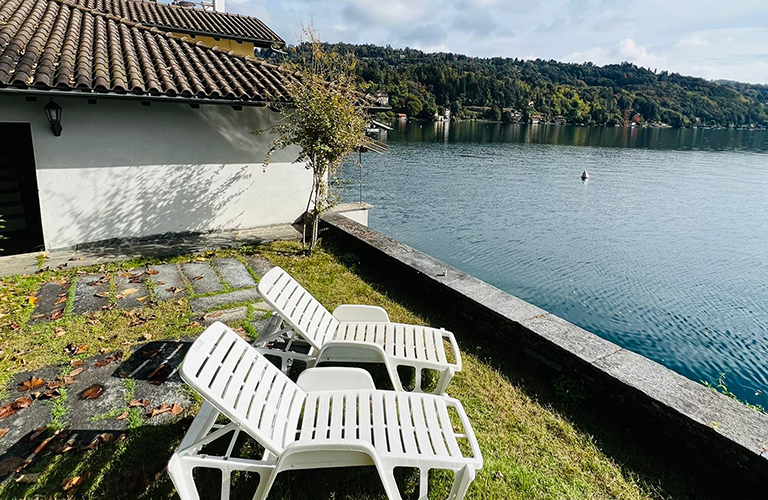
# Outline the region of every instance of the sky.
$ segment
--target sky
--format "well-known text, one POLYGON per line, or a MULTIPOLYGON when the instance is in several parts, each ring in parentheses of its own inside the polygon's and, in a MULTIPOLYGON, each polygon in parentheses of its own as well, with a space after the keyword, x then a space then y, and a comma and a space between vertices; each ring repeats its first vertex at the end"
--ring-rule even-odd
POLYGON ((644 67, 713 79, 725 79, 768 84, 768 0, 419 0, 271 0, 227 0, 227 11, 255 16, 261 19, 289 43, 297 43, 303 24, 313 23, 323 41, 388 45, 396 48, 409 47, 431 52, 452 52, 483 57, 499 56, 529 59, 538 58, 572 62, 591 61, 599 65, 629 61, 644 67))

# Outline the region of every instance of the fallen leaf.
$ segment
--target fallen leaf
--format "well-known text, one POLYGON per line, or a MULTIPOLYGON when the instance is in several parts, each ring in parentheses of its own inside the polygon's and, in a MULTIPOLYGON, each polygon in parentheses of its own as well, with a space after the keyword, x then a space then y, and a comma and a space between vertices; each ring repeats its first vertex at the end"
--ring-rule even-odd
POLYGON ((130 288, 122 291, 115 296, 119 299, 124 298, 135 293, 139 291, 137 288, 130 288))
POLYGON ((56 305, 61 304, 67 302, 67 297, 65 296, 61 296, 63 297, 59 297, 59 299, 55 301, 53 305, 56 305))
POLYGON ((70 353, 73 356, 81 354, 87 351, 88 349, 88 345, 84 345, 68 344, 67 349, 70 353))
POLYGON ((180 288, 176 287, 169 287, 165 289, 167 291, 165 292, 175 293, 173 294, 180 293, 182 290, 180 288))
POLYGON ((150 481, 147 475, 144 471, 139 471, 133 475, 131 482, 128 488, 133 493, 137 494, 145 491, 149 485, 150 481))
POLYGON ((8 433, 10 429, 8 428, 0 428, 0 438, 1 438, 8 433))
POLYGON ((89 387, 80 393, 80 399, 86 399, 91 400, 96 399, 102 395, 103 391, 103 386, 96 384, 94 384, 89 387))
POLYGON ((89 474, 85 474, 81 476, 75 476, 64 481, 62 487, 63 491, 68 491, 72 489, 76 488, 83 484, 87 479, 89 474))
POLYGON ((124 272, 117 275, 120 277, 131 277, 132 275, 132 274, 128 272, 124 272))
POLYGON ((166 413, 171 411, 171 405, 166 404, 162 404, 154 409, 149 410, 145 413, 145 417, 149 419, 161 414, 166 413))
POLYGON ((182 407, 176 403, 174 403, 171 407, 170 411, 174 416, 178 415, 183 412, 183 407, 182 407))
POLYGON ((190 328, 192 328, 201 326, 199 322, 195 321, 193 321, 188 324, 189 329, 190 328))
POLYGON ((136 300, 142 302, 147 300, 148 298, 147 296, 144 296, 136 298, 136 300))
POLYGON ((57 320, 63 317, 64 315, 64 308, 57 308, 52 311, 49 315, 49 319, 52 320, 57 320))
POLYGON ((113 440, 113 433, 102 433, 94 438, 89 445, 83 448, 87 450, 96 448, 99 445, 103 443, 107 443, 113 440))
POLYGON ((22 392, 36 389, 41 387, 46 384, 45 380, 38 377, 32 376, 26 380, 18 387, 18 391, 22 392))
POLYGON ((167 364, 163 363, 154 370, 148 375, 148 379, 151 383, 155 385, 159 385, 166 381, 171 372, 171 368, 167 364))
POLYGON ((31 304, 35 305, 37 304, 39 300, 38 297, 34 296, 30 296, 28 299, 28 303, 31 304))
POLYGON ((109 292, 99 292, 94 294, 94 297, 103 298, 109 298, 110 295, 109 292))
POLYGON ((203 278, 203 276, 201 275, 197 276, 196 276, 192 278, 192 280, 197 281, 202 280, 203 278))
MULTIPOLYGON (((78 367, 83 365, 85 361, 81 360, 72 360, 69 364, 73 367, 78 367)), ((70 372, 70 376, 74 376, 71 374, 70 372)))
POLYGON ((37 482, 41 474, 42 473, 31 473, 29 474, 23 474, 16 478, 15 482, 19 484, 31 484, 37 482))
POLYGON ((213 318, 219 317, 222 315, 222 311, 216 311, 205 314, 203 317, 204 320, 207 320, 213 318))
POLYGON ((130 408, 137 407, 145 407, 149 405, 151 403, 148 399, 141 398, 143 399, 134 399, 129 402, 128 405, 130 408))
POLYGON ((17 399, 12 403, 11 404, 17 409, 21 409, 29 407, 32 403, 32 399, 27 397, 22 397, 17 399))
MULTIPOLYGON (((69 373, 69 377, 73 378, 77 376, 83 372, 84 370, 85 369, 81 367, 73 370, 69 373)), ((78 366, 82 365, 83 363, 81 362, 78 366)))
POLYGON ((159 286, 160 285, 165 285, 166 283, 162 281, 158 281, 154 283, 159 286))
POLYGON ((140 352, 140 356, 145 359, 151 359, 155 357, 159 354, 160 350, 160 348, 148 351, 142 351, 140 352))
POLYGON ((66 330, 62 327, 57 327, 55 330, 53 337, 55 338, 59 338, 65 335, 66 334, 66 330))
POLYGON ((157 270, 152 269, 148 269, 144 272, 148 275, 155 275, 159 274, 159 271, 157 270))
POLYGON ((57 388, 52 388, 54 389, 49 390, 44 393, 38 395, 37 399, 43 399, 41 400, 50 399, 55 399, 57 398, 61 395, 57 388))
POLYGON ((129 413, 127 412, 128 411, 124 412, 116 418, 117 421, 121 421, 126 419, 128 417, 129 413))
POLYGON ((114 355, 111 355, 101 361, 99 361, 95 363, 95 367, 99 368, 107 365, 111 363, 117 359, 114 355))

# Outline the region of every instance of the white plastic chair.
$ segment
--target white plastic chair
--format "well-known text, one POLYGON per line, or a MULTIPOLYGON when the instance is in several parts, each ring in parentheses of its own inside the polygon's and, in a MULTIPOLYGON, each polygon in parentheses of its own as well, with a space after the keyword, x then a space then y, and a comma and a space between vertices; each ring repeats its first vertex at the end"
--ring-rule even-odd
POLYGON ((263 353, 281 357, 286 374, 291 361, 298 359, 306 361, 308 368, 325 361, 336 361, 361 363, 374 362, 384 363, 396 390, 405 390, 397 372, 397 366, 409 366, 415 370, 415 392, 425 392, 422 386, 422 369, 436 370, 440 375, 433 393, 443 394, 454 373, 461 370, 461 356, 454 336, 450 331, 423 326, 411 325, 391 322, 386 311, 381 307, 365 305, 340 305, 331 313, 282 268, 275 267, 262 277, 257 288, 259 293, 284 321, 288 327, 257 339, 256 345, 263 353), (303 340, 309 344, 306 353, 297 352, 296 343, 303 340), (449 361, 449 354, 446 349, 446 342, 450 347, 455 361, 449 361))
POLYGON ((455 476, 449 500, 463 499, 483 460, 474 434, 460 401, 446 396, 375 390, 371 377, 365 370, 354 368, 315 368, 304 371, 296 384, 226 325, 218 322, 208 328, 191 347, 180 367, 181 377, 206 400, 169 464, 168 471, 181 500, 200 500, 192 472, 197 467, 219 469, 222 473, 221 499, 229 498, 231 471, 254 471, 261 477, 253 499, 266 498, 277 474, 284 470, 372 465, 377 468, 389 500, 401 499, 393 474, 395 467, 411 467, 420 469, 420 500, 427 500, 428 472, 432 468, 454 470, 455 476), (260 459, 232 457, 239 432, 245 432, 266 449, 260 459), (231 433, 231 439, 225 454, 219 457, 200 452, 202 447, 231 433), (226 425, 215 424, 220 414, 230 420, 226 425), (467 443, 462 452, 461 441, 467 443))

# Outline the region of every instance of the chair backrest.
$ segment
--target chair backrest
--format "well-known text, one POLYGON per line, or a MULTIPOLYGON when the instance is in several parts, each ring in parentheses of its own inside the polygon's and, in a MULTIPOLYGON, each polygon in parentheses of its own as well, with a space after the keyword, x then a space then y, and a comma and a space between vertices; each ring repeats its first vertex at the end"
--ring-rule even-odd
POLYGON ((339 321, 293 278, 285 271, 279 267, 274 267, 261 278, 258 285, 258 292, 271 307, 300 335, 316 349, 320 349, 325 342, 331 340, 339 325, 339 321))
POLYGON ((239 335, 222 323, 216 322, 203 332, 191 347, 181 365, 180 372, 182 378, 216 408, 274 454, 279 455, 287 444, 295 440, 299 419, 307 394, 239 335))

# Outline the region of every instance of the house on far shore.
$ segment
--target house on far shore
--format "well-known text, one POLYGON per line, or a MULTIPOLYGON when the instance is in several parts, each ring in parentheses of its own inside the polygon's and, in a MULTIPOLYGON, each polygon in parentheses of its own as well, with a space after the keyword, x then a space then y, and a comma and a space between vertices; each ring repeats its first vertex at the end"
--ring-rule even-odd
POLYGON ((395 117, 396 117, 397 120, 402 121, 406 121, 407 119, 407 115, 404 113, 396 113, 395 117))
POLYGON ((539 124, 543 123, 544 119, 542 115, 536 114, 538 115, 535 115, 531 116, 530 121, 531 124, 539 124))
POLYGON ((566 124, 566 117, 562 115, 558 115, 553 118, 553 123, 556 125, 562 125, 566 124))
POLYGON ((116 238, 135 238, 177 232, 198 232, 247 228, 294 222, 304 211, 313 176, 302 164, 294 164, 298 149, 279 151, 266 171, 261 166, 272 140, 271 134, 253 135, 251 131, 268 129, 281 118, 269 105, 289 100, 286 85, 296 76, 253 57, 253 50, 285 43, 258 19, 139 0, 75 0, 0 0, 0 217, 6 220, 4 255, 68 247, 116 238), (236 50, 224 40, 238 44, 248 49, 236 50), (205 37, 211 37, 217 46, 208 46, 205 37), (192 39, 192 33, 208 33, 204 36, 192 39))

